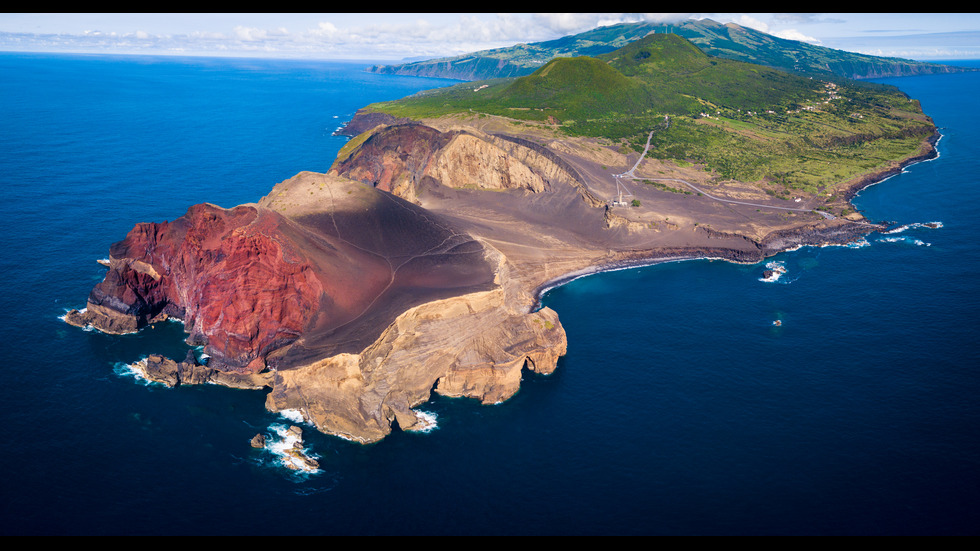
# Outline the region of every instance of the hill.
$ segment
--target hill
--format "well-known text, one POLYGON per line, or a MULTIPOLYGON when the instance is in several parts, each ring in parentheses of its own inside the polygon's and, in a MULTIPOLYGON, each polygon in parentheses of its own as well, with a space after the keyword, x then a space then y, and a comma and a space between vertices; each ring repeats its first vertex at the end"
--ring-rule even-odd
POLYGON ((401 64, 372 66, 369 71, 378 73, 451 78, 471 81, 529 75, 555 57, 594 56, 610 52, 652 33, 672 33, 686 38, 706 53, 713 56, 764 65, 782 70, 823 77, 834 76, 856 79, 963 71, 972 69, 898 58, 887 58, 853 53, 780 38, 732 23, 722 24, 708 19, 669 24, 642 22, 611 25, 553 40, 482 51, 459 56, 401 64))
POLYGON ((935 130, 917 103, 893 87, 835 79, 821 80, 757 65, 707 55, 688 40, 673 34, 653 34, 598 57, 555 58, 532 74, 514 79, 497 79, 439 89, 397 101, 374 104, 365 109, 411 120, 465 114, 502 117, 527 124, 544 124, 562 135, 601 138, 642 152, 650 136, 650 157, 697 165, 728 179, 774 183, 770 192, 786 197, 790 189, 823 190, 843 178, 858 175, 870 166, 905 157, 935 130))
POLYGON ((497 404, 518 392, 524 370, 551 374, 567 350, 567 337, 556 312, 539 304, 541 293, 557 283, 600 270, 675 259, 711 258, 751 264, 795 246, 849 243, 885 226, 867 221, 848 201, 856 190, 902 169, 905 164, 933 156, 935 129, 918 105, 895 88, 832 82, 706 54, 686 38, 655 33, 603 55, 555 58, 527 76, 457 86, 364 108, 351 126, 363 130, 342 149, 328 174, 305 172, 278 184, 261 200, 229 209, 201 203, 173 222, 137 225, 124 240, 110 246, 107 277, 91 291, 86 309, 67 312, 66 323, 124 334, 175 316, 183 321, 189 344, 203 346, 209 362, 146 359, 140 373, 167 386, 212 383, 241 388, 270 388, 265 408, 301 418, 323 432, 360 442, 376 442, 396 428, 425 431, 432 423, 418 408, 435 393, 497 404))

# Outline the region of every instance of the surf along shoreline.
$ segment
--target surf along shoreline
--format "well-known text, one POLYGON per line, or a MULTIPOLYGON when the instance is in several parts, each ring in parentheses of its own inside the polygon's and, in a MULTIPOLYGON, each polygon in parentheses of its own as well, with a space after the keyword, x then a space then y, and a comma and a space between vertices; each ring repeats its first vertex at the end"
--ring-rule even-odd
MULTIPOLYGON (((874 232, 884 232, 892 222, 855 221, 844 219, 837 219, 846 222, 846 226, 862 229, 854 231, 840 231, 845 225, 814 232, 815 225, 807 225, 771 234, 759 245, 759 257, 745 258, 747 252, 731 248, 718 248, 680 247, 661 249, 654 251, 637 251, 625 254, 625 258, 576 270, 549 280, 535 288, 533 292, 534 303, 533 310, 541 309, 545 293, 584 277, 609 272, 652 266, 669 262, 679 262, 691 260, 717 260, 746 265, 758 264, 773 256, 805 246, 844 246, 874 232), (801 237, 798 243, 772 248, 765 247, 765 243, 775 236, 788 240, 801 237), (827 236, 821 240, 806 240, 822 234, 827 236)), ((852 201, 863 191, 902 173, 908 166, 937 159, 939 155, 937 145, 943 136, 937 128, 930 137, 921 142, 920 152, 890 166, 860 176, 844 184, 841 191, 846 201, 858 212, 852 201)))

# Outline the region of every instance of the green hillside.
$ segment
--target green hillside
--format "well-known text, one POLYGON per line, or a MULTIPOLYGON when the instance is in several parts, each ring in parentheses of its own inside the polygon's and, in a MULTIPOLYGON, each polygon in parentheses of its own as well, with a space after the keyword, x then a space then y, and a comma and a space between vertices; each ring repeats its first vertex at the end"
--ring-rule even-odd
POLYGON ((644 109, 646 96, 644 88, 638 81, 629 78, 609 65, 594 57, 557 58, 533 74, 518 79, 495 95, 493 103, 509 108, 525 108, 534 107, 561 118, 586 116, 585 114, 600 113, 605 111, 635 113, 644 109))
POLYGON ((764 65, 792 72, 825 77, 832 75, 847 78, 871 78, 960 71, 973 69, 895 58, 886 58, 853 53, 780 38, 732 23, 721 24, 709 19, 689 20, 674 24, 662 24, 645 22, 610 25, 553 40, 482 51, 454 57, 400 64, 372 66, 369 71, 381 73, 477 80, 523 76, 531 73, 555 57, 596 56, 622 47, 651 33, 672 33, 686 38, 706 53, 713 56, 764 65))
POLYGON ((529 124, 544 124, 563 135, 602 138, 641 151, 651 130, 652 157, 702 165, 723 177, 745 181, 764 181, 817 193, 835 183, 914 154, 923 140, 935 129, 918 104, 894 87, 805 77, 758 65, 709 56, 687 40, 674 34, 653 34, 598 57, 556 58, 528 76, 464 84, 430 91, 400 100, 369 105, 366 109, 416 119, 455 114, 504 117, 529 124))

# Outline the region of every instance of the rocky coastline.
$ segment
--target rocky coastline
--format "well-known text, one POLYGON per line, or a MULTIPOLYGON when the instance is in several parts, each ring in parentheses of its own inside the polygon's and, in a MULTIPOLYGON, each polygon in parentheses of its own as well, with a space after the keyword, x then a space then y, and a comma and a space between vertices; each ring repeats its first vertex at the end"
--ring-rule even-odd
MULTIPOLYGON (((260 201, 228 209, 198 204, 174 222, 138 224, 124 240, 110 246, 107 277, 92 290, 85 309, 69 312, 66 322, 111 333, 128 333, 171 316, 183 319, 189 344, 202 345, 210 360, 203 366, 190 354, 181 362, 154 355, 139 363, 145 378, 170 386, 211 383, 239 388, 268 389, 267 410, 295 412, 319 431, 362 443, 378 442, 394 429, 417 430, 428 422, 416 409, 435 393, 492 404, 505 401, 519 390, 522 371, 552 374, 568 345, 557 313, 539 303, 546 290, 592 273, 702 257, 755 264, 779 252, 805 245, 846 244, 885 227, 860 217, 827 219, 813 212, 735 210, 713 202, 638 186, 645 208, 612 207, 604 201, 617 189, 598 165, 629 166, 627 157, 608 149, 599 157, 579 154, 595 147, 514 134, 461 121, 402 121, 361 112, 345 128, 363 131, 355 147, 326 174, 305 172, 278 184, 260 201)), ((934 157, 937 134, 912 158, 847 185, 848 196, 914 162, 934 157)))
POLYGON ((739 264, 757 264, 774 255, 804 246, 842 246, 855 242, 872 232, 886 230, 888 225, 867 223, 829 229, 809 227, 783 231, 771 236, 755 252, 732 248, 681 247, 651 251, 637 251, 623 255, 620 259, 599 264, 571 272, 547 281, 534 290, 535 301, 540 306, 542 297, 549 291, 580 278, 607 272, 651 266, 668 262, 678 262, 690 260, 718 260, 739 264))
MULTIPOLYGON (((758 249, 755 253, 733 248, 706 249, 681 247, 668 250, 654 251, 637 251, 622 259, 577 270, 545 282, 533 291, 536 303, 540 306, 544 293, 580 278, 605 272, 643 267, 668 262, 703 259, 721 260, 741 264, 755 264, 777 254, 804 246, 840 246, 850 244, 876 231, 885 231, 889 228, 887 223, 857 222, 848 226, 832 228, 807 226, 774 232, 758 245, 758 249)), ((863 190, 901 173, 907 166, 938 158, 936 145, 942 136, 938 129, 922 144, 922 152, 884 169, 867 174, 846 185, 842 193, 849 204, 863 190)))
POLYGON ((846 184, 843 190, 843 195, 846 201, 850 203, 856 195, 866 188, 879 183, 902 172, 908 166, 938 158, 936 146, 942 135, 937 127, 932 135, 923 142, 919 153, 885 168, 862 176, 846 184))

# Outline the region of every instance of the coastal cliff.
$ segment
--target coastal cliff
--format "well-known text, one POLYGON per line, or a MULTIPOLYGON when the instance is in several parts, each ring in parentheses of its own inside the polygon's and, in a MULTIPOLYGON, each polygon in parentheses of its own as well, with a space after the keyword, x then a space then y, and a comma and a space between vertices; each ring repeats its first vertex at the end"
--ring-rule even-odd
POLYGON ((145 377, 171 386, 209 382, 242 388, 271 388, 265 404, 268 410, 297 413, 320 431, 363 443, 378 441, 396 426, 403 430, 423 429, 426 419, 415 409, 436 393, 488 403, 504 401, 518 391, 523 369, 544 374, 553 372, 568 343, 556 312, 536 306, 541 290, 562 281, 604 269, 682 258, 717 258, 749 263, 802 244, 847 243, 879 227, 861 219, 828 219, 814 212, 737 207, 715 200, 635 187, 646 208, 612 206, 601 198, 614 195, 616 182, 600 175, 599 163, 630 164, 627 155, 586 142, 492 132, 493 128, 458 120, 434 125, 415 123, 374 126, 327 174, 305 172, 277 185, 260 201, 227 209, 207 204, 192 206, 184 216, 171 222, 138 224, 124 240, 111 246, 106 278, 92 290, 85 310, 69 312, 66 322, 112 333, 128 333, 169 316, 183 320, 189 343, 203 345, 208 364, 153 357, 140 364, 145 377))
POLYGON ((444 396, 474 398, 485 404, 498 403, 511 397, 519 389, 523 368, 542 374, 552 374, 566 349, 566 337, 555 312, 547 308, 531 312, 522 306, 526 301, 507 274, 508 268, 501 254, 488 249, 488 254, 498 262, 497 273, 503 284, 495 289, 430 302, 407 310, 388 326, 380 337, 359 353, 328 356, 302 368, 277 371, 266 404, 269 411, 298 410, 305 419, 323 432, 362 442, 374 441, 388 435, 394 423, 404 431, 425 428, 425 420, 414 408, 429 400, 432 389, 444 396))
POLYGON ((84 312, 69 312, 67 322, 78 325, 90 325, 109 334, 133 332, 161 319, 172 317, 184 320, 189 342, 207 344, 206 351, 212 358, 212 364, 224 370, 255 373, 265 369, 265 358, 269 352, 293 341, 301 334, 316 312, 324 289, 305 253, 286 234, 287 220, 271 211, 246 205, 226 210, 212 205, 203 204, 192 206, 184 216, 172 222, 139 224, 121 241, 110 247, 109 270, 104 280, 93 289, 84 312))
POLYGON ((352 136, 327 173, 303 172, 276 185, 257 202, 226 209, 210 204, 194 205, 176 221, 137 224, 123 240, 110 246, 107 275, 90 293, 85 309, 69 311, 66 322, 114 334, 129 333, 169 317, 182 320, 189 345, 201 346, 209 361, 202 365, 191 355, 180 362, 154 355, 136 364, 143 377, 171 386, 209 383, 268 391, 266 409, 301 417, 322 432, 364 443, 379 441, 394 429, 421 430, 428 422, 416 408, 436 393, 490 404, 506 400, 519 390, 522 372, 553 373, 568 344, 557 313, 539 304, 542 292, 554 285, 598 271, 678 259, 711 258, 750 264, 799 245, 847 244, 884 227, 865 219, 849 202, 857 190, 935 152, 935 126, 905 95, 848 88, 855 101, 841 96, 844 87, 767 72, 712 60, 680 37, 646 37, 603 59, 570 59, 548 65, 533 77, 492 90, 450 89, 454 103, 438 95, 360 110, 340 133, 352 136), (647 92, 660 94, 659 106, 688 104, 699 89, 721 103, 732 81, 770 96, 778 76, 785 94, 805 94, 813 103, 778 116, 772 110, 757 125, 782 124, 786 134, 774 141, 770 131, 747 132, 756 114, 732 110, 731 117, 635 112, 647 92), (676 73, 668 79, 650 77, 663 67, 715 67, 684 86, 676 73), (810 126, 813 117, 836 122, 841 128, 825 135, 827 123, 810 126), (616 140, 599 131, 638 126, 616 140), (862 143, 879 156, 867 160, 857 151, 862 143), (538 108, 542 89, 555 108, 538 108), (589 118, 601 112, 610 119, 597 127, 589 118), (752 152, 783 152, 763 160, 752 152), (596 77, 585 86, 581 75, 596 77))
POLYGON ((155 356, 137 365, 144 377, 172 386, 207 382, 242 388, 272 387, 267 404, 271 411, 294 410, 323 432, 362 442, 373 442, 389 433, 393 422, 407 431, 417 425, 412 408, 428 400, 431 391, 493 403, 507 399, 518 390, 522 369, 551 374, 566 347, 565 335, 556 314, 547 308, 532 311, 533 298, 513 282, 507 260, 498 251, 455 228, 449 221, 380 190, 333 175, 303 173, 278 185, 261 202, 225 209, 212 205, 196 205, 174 222, 138 224, 124 240, 111 246, 108 274, 92 291, 85 309, 68 312, 66 322, 111 333, 127 333, 172 316, 183 320, 190 344, 201 344, 210 358, 204 367, 190 357, 179 363, 155 356))

